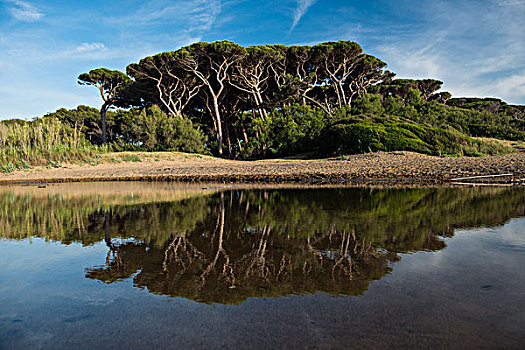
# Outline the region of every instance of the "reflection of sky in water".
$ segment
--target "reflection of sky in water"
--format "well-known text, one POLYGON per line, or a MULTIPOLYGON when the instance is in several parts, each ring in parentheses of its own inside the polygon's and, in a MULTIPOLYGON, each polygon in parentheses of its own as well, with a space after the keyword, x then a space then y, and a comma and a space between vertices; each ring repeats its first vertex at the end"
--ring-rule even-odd
POLYGON ((525 251, 525 217, 520 219, 512 220, 511 222, 498 230, 501 236, 501 240, 510 246, 521 251, 525 251))
MULTIPOLYGON (((464 266, 474 256, 478 256, 482 251, 487 259, 496 259, 494 262, 498 262, 498 258, 505 260, 506 254, 517 252, 524 252, 525 248, 525 218, 519 218, 511 220, 504 225, 496 228, 470 229, 468 230, 456 230, 453 238, 444 238, 447 245, 447 249, 441 251, 431 252, 417 252, 408 255, 415 255, 417 259, 421 259, 425 263, 420 265, 415 264, 413 268, 416 271, 422 271, 438 267, 442 263, 444 259, 451 259, 450 254, 459 266, 464 266), (461 250, 457 251, 455 247, 461 244, 461 250), (498 249, 496 253, 493 252, 494 248, 498 249), (499 255, 497 259, 493 254, 499 255)), ((403 259, 406 259, 406 255, 403 255, 403 259)))

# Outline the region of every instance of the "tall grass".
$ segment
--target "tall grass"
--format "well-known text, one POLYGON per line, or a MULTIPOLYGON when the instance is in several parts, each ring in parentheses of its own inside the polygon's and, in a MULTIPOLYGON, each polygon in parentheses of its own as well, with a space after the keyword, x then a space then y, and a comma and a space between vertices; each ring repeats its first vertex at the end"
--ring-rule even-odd
POLYGON ((36 165, 47 165, 51 163, 57 164, 63 162, 87 161, 93 158, 97 153, 104 152, 105 148, 92 145, 76 127, 71 127, 54 118, 45 118, 29 122, 18 120, 13 120, 0 123, 0 169, 5 172, 9 172, 15 169, 21 169, 36 165))

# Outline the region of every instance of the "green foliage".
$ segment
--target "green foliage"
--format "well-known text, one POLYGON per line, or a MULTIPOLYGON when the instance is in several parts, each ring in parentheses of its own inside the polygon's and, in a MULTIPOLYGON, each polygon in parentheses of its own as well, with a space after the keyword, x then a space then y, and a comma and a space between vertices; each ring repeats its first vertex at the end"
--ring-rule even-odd
POLYGON ((380 117, 354 116, 337 122, 328 129, 319 142, 322 154, 331 155, 350 154, 381 151, 411 151, 428 154, 437 155, 456 154, 470 156, 477 156, 481 154, 499 154, 509 152, 504 147, 494 143, 478 141, 456 131, 451 131, 419 125, 402 121, 392 117, 380 117))
POLYGON ((448 106, 433 100, 425 101, 418 90, 409 88, 404 96, 396 95, 367 94, 353 101, 352 114, 380 115, 384 114, 397 117, 431 127, 435 127, 447 130, 452 129, 470 136, 489 137, 510 140, 525 140, 525 121, 518 112, 520 106, 513 106, 509 114, 500 108, 483 109, 480 105, 493 104, 501 100, 493 99, 463 99, 452 99, 452 105, 448 106), (469 105, 470 109, 453 107, 457 105, 469 105), (468 101, 468 103, 458 102, 464 100, 468 101))
POLYGON ((240 130, 232 129, 232 123, 240 114, 249 112, 258 113, 262 122, 266 122, 268 115, 275 109, 280 110, 294 103, 300 103, 322 108, 330 114, 330 109, 350 105, 352 98, 372 84, 391 78, 393 73, 385 71, 386 63, 370 55, 364 54, 359 44, 349 41, 325 42, 312 47, 306 46, 262 45, 243 47, 231 41, 198 42, 175 51, 161 53, 128 65, 126 72, 136 80, 129 89, 128 104, 155 104, 174 116, 191 115, 200 117, 202 125, 208 125, 208 134, 213 140, 211 149, 222 155, 225 148, 230 156, 239 153, 231 148, 240 138, 232 139, 232 135, 240 135, 240 130))
POLYGON ((185 119, 169 116, 158 107, 154 106, 143 110, 134 110, 120 112, 117 118, 121 124, 121 136, 115 143, 116 149, 129 149, 145 151, 178 151, 192 153, 207 153, 205 145, 205 136, 199 127, 195 127, 190 119, 185 119))
POLYGON ((376 94, 367 94, 362 97, 355 100, 352 106, 351 113, 355 115, 363 114, 372 115, 380 115, 385 113, 385 109, 383 105, 381 96, 376 94))
POLYGON ((106 144, 107 140, 106 127, 106 112, 113 106, 128 107, 128 102, 123 101, 121 91, 133 81, 125 74, 117 70, 110 70, 106 68, 99 68, 90 71, 90 72, 79 75, 78 79, 78 83, 82 85, 90 85, 97 88, 104 102, 100 110, 101 132, 101 138, 102 144, 106 144))
POLYGON ((121 156, 122 161, 129 162, 142 162, 142 160, 139 155, 133 154, 128 154, 121 156))
POLYGON ((119 86, 130 82, 131 80, 126 74, 121 72, 117 70, 112 70, 105 68, 98 68, 92 70, 88 73, 84 73, 80 74, 78 78, 79 84, 84 85, 93 85, 99 87, 99 86, 105 91, 110 91, 117 88, 119 86))
POLYGON ((385 81, 377 85, 371 87, 369 91, 373 93, 377 93, 383 96, 395 96, 399 97, 404 101, 413 97, 413 90, 417 91, 421 99, 425 101, 446 99, 450 98, 450 93, 436 93, 442 86, 443 82, 435 79, 424 79, 420 80, 414 79, 395 79, 390 81, 385 81))
POLYGON ((13 163, 7 163, 7 164, 2 166, 1 168, 1 172, 4 173, 11 173, 15 171, 16 169, 16 168, 13 163))
POLYGON ((325 127, 333 118, 327 115, 321 110, 305 105, 293 105, 293 106, 273 111, 265 121, 260 118, 252 119, 248 127, 251 137, 248 143, 244 145, 240 153, 240 157, 245 158, 253 158, 276 157, 311 152, 315 150, 318 145, 318 140, 325 127))
POLYGON ((434 155, 455 155, 478 156, 484 154, 507 154, 510 150, 494 142, 481 141, 472 139, 468 135, 478 136, 468 132, 465 126, 470 120, 471 112, 448 107, 433 101, 424 101, 420 91, 410 88, 405 97, 405 101, 396 96, 384 97, 378 94, 366 94, 354 101, 352 108, 346 107, 334 110, 331 116, 321 110, 302 105, 294 105, 273 111, 266 120, 246 114, 244 120, 249 120, 248 127, 249 142, 242 144, 242 151, 238 153, 241 158, 253 158, 276 157, 313 152, 323 155, 337 155, 381 151, 411 151, 434 155))
MULTIPOLYGON (((87 106, 80 105, 75 109, 69 109, 61 108, 54 112, 46 114, 43 119, 57 118, 57 119, 73 128, 80 130, 91 143, 98 145, 102 144, 100 121, 100 113, 99 109, 87 106)), ((106 115, 106 124, 108 131, 109 140, 113 140, 115 135, 116 123, 115 119, 116 113, 108 112, 106 115)))
POLYGON ((50 162, 79 161, 93 157, 97 153, 106 150, 95 146, 88 142, 78 128, 71 128, 66 124, 55 118, 44 118, 29 122, 12 121, 0 122, 0 166, 4 170, 23 169, 27 169, 32 165, 46 165, 50 162))
MULTIPOLYGON (((393 79, 395 74, 387 70, 385 62, 364 52, 358 43, 350 41, 325 42, 312 46, 259 45, 244 47, 230 41, 219 41, 211 43, 200 42, 169 52, 163 52, 128 65, 126 74, 104 68, 95 69, 78 77, 79 83, 97 87, 104 102, 100 110, 82 105, 72 110, 61 109, 45 116, 42 120, 59 120, 75 137, 99 146, 108 142, 115 151, 179 151, 195 153, 211 153, 244 159, 287 156, 302 153, 341 154, 386 150, 408 150, 432 154, 456 154, 463 155, 498 154, 506 150, 493 143, 474 141, 470 136, 525 141, 525 106, 513 106, 494 98, 452 98, 449 92, 438 92, 444 82, 433 79, 393 79), (109 111, 112 106, 124 108, 138 106, 128 110, 109 111)), ((23 156, 5 156, 10 151, 0 150, 0 164, 13 163, 16 168, 22 168, 23 156)), ((2 124, 9 128, 27 129, 26 121, 12 120, 2 124)), ((8 144, 24 154, 36 145, 8 144)), ((40 164, 58 160, 46 155, 40 164)))

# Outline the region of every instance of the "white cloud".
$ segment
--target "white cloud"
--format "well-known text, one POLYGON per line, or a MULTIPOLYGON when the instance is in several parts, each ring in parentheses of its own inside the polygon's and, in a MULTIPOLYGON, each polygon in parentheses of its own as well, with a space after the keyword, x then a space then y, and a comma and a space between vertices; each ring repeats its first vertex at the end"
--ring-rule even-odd
MULTIPOLYGON (((104 22, 119 29, 122 38, 133 43, 134 47, 141 46, 154 47, 153 51, 147 54, 152 54, 162 50, 172 50, 180 46, 202 40, 203 36, 211 30, 216 23, 222 11, 222 0, 181 0, 177 1, 155 0, 145 1, 143 5, 125 16, 117 16, 105 18, 104 22), (168 28, 159 35, 159 28, 168 28), (138 44, 136 40, 137 36, 144 43, 138 44)), ((140 57, 134 55, 135 59, 140 57)))
POLYGON ((525 72, 520 72, 522 73, 515 74, 497 81, 494 87, 495 87, 497 91, 501 91, 502 95, 511 97, 512 98, 519 98, 525 96, 525 72))
POLYGON ((12 16, 16 19, 20 21, 27 22, 33 22, 39 20, 45 15, 32 5, 26 2, 18 0, 12 0, 8 2, 14 5, 8 9, 12 16))
POLYGON ((525 41, 520 24, 525 15, 525 6, 521 6, 525 1, 494 1, 486 8, 480 8, 474 3, 465 3, 452 7, 448 1, 436 1, 427 7, 421 8, 421 18, 426 27, 414 29, 409 27, 406 31, 381 39, 390 43, 376 46, 374 51, 381 58, 389 63, 390 69, 397 73, 399 77, 434 78, 444 81, 443 89, 449 91, 456 97, 464 96, 497 97, 511 103, 525 104, 525 41))
POLYGON ((396 44, 383 45, 376 48, 387 61, 393 62, 395 66, 395 70, 401 77, 424 78, 438 78, 443 69, 443 64, 442 59, 435 48, 434 44, 428 44, 421 48, 418 44, 412 45, 399 45, 399 43, 394 43, 396 44))
POLYGON ((220 0, 201 0, 197 1, 193 15, 195 16, 193 21, 195 21, 196 29, 199 31, 207 31, 211 29, 222 9, 220 0))
POLYGON ((525 0, 501 0, 498 4, 501 6, 525 6, 525 0))
POLYGON ((97 42, 93 42, 91 43, 83 43, 79 46, 76 49, 77 52, 84 52, 101 51, 106 50, 106 46, 102 43, 97 42))
POLYGON ((297 6, 294 12, 293 21, 292 25, 290 28, 290 33, 295 28, 310 7, 314 5, 317 1, 318 0, 297 0, 297 6))
POLYGON ((150 0, 130 15, 106 18, 107 22, 117 24, 123 27, 134 27, 148 26, 152 24, 174 23, 183 21, 186 27, 198 30, 209 30, 222 10, 221 0, 185 0, 174 2, 167 2, 159 0, 150 0))

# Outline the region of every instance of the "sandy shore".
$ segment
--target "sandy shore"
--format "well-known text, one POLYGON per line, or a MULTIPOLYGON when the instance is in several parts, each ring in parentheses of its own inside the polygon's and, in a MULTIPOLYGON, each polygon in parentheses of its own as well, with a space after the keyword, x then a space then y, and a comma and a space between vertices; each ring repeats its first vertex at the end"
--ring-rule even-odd
MULTIPOLYGON (((521 184, 525 183, 525 153, 521 152, 503 156, 469 157, 454 158, 430 156, 409 152, 374 153, 348 156, 343 159, 299 160, 286 159, 251 161, 235 161, 175 153, 167 153, 141 154, 141 162, 128 162, 120 161, 121 154, 104 154, 96 166, 68 164, 67 168, 49 169, 42 167, 6 174, 0 174, 0 183, 35 183, 126 180, 161 181, 165 180, 178 181, 233 182, 277 183, 282 182, 315 183, 388 183, 434 185, 453 183, 455 178, 500 174, 514 174, 495 179, 499 182, 521 184)), ((466 180, 481 182, 487 179, 466 180)))

